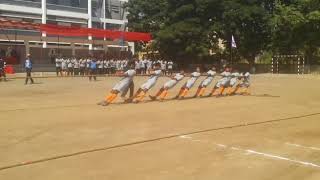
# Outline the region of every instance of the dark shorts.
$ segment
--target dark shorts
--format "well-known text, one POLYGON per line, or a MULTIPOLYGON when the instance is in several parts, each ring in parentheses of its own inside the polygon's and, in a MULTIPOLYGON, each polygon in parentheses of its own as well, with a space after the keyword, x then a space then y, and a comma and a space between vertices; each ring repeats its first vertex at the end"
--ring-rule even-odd
POLYGON ((26 73, 28 77, 32 77, 31 76, 32 69, 30 68, 26 68, 26 73))

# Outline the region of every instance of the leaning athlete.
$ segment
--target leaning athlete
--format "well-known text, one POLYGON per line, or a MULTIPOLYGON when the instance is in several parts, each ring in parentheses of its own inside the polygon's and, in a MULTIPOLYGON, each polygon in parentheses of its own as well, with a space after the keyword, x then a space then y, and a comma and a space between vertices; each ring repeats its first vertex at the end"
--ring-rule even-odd
POLYGON ((133 83, 133 79, 136 74, 136 72, 134 68, 134 62, 130 62, 129 65, 129 70, 128 70, 122 75, 124 76, 120 81, 120 82, 115 85, 108 96, 106 96, 106 99, 97 105, 99 105, 106 106, 112 103, 117 97, 119 93, 125 94, 130 88, 133 83))
POLYGON ((237 90, 237 89, 241 75, 238 70, 234 69, 231 75, 231 78, 226 91, 227 91, 226 94, 227 96, 231 96, 234 95, 237 90))
POLYGON ((199 66, 198 68, 197 66, 196 71, 191 74, 191 78, 187 80, 187 81, 181 88, 179 92, 175 98, 176 99, 182 98, 181 99, 185 98, 185 97, 189 91, 194 85, 201 75, 201 72, 199 66))
POLYGON ((210 95, 208 96, 215 96, 217 97, 222 96, 223 93, 226 87, 228 87, 231 77, 231 68, 227 67, 224 72, 223 72, 220 74, 222 77, 216 84, 213 89, 210 95))
POLYGON ((152 71, 150 71, 150 76, 146 83, 143 84, 138 90, 133 97, 128 99, 127 102, 133 102, 138 103, 142 101, 147 93, 156 83, 158 79, 161 75, 162 74, 161 65, 158 63, 155 64, 155 69, 152 71))
POLYGON ((211 84, 216 74, 216 68, 214 66, 207 72, 207 76, 200 84, 200 85, 197 90, 196 94, 194 95, 195 99, 197 97, 202 97, 205 92, 206 88, 211 84))
POLYGON ((237 88, 236 93, 240 94, 241 95, 249 95, 251 94, 249 89, 250 87, 250 73, 248 72, 244 73, 243 72, 241 78, 242 82, 238 85, 238 90, 237 88))
POLYGON ((159 96, 160 98, 160 100, 164 100, 167 96, 168 94, 168 90, 169 90, 176 86, 185 76, 185 74, 183 70, 181 70, 180 73, 178 73, 171 77, 171 79, 163 85, 163 87, 159 90, 155 96, 151 96, 151 95, 149 96, 151 100, 156 100, 159 96))

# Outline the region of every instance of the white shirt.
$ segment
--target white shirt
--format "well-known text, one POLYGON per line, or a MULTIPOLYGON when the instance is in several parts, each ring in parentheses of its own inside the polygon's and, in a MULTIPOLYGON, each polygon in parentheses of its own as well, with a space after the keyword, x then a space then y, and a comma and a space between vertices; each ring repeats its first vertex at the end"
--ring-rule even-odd
POLYGON ((168 69, 173 69, 173 63, 174 62, 170 61, 168 63, 168 69))
POLYGON ((130 81, 133 80, 134 77, 136 73, 136 71, 132 69, 129 70, 124 73, 124 78, 122 80, 130 81))
POLYGON ((166 70, 166 62, 165 61, 161 63, 161 68, 162 70, 166 70))
POLYGON ((135 63, 135 69, 140 69, 140 64, 137 60, 135 63))
POLYGON ((223 78, 227 78, 231 77, 231 73, 229 72, 224 71, 224 72, 221 73, 221 75, 223 78))
POLYGON ((78 60, 75 59, 74 62, 74 68, 77 68, 75 69, 79 68, 79 64, 80 65, 78 60))
POLYGON ((179 73, 177 73, 174 77, 173 79, 179 81, 181 81, 184 77, 185 76, 179 73))
POLYGON ((56 67, 61 67, 62 60, 58 58, 55 59, 56 65, 56 67))
POLYGON ((149 80, 150 80, 154 81, 158 79, 160 76, 162 72, 162 70, 156 70, 150 75, 149 80))
POLYGON ((98 67, 100 69, 104 68, 103 67, 103 61, 97 61, 99 62, 98 67))
POLYGON ((209 70, 207 73, 208 76, 212 77, 216 75, 216 72, 212 70, 209 70))
POLYGON ((201 73, 198 72, 194 72, 191 74, 191 78, 187 81, 190 83, 194 82, 193 83, 201 76, 201 73))

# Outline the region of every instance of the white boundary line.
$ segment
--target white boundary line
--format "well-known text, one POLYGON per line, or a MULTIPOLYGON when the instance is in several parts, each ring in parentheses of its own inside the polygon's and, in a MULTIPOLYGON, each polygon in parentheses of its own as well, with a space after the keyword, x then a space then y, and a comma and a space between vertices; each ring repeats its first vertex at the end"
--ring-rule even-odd
POLYGON ((291 143, 287 143, 289 142, 285 143, 286 145, 291 146, 298 147, 306 149, 317 150, 315 151, 320 151, 320 148, 314 147, 310 147, 297 144, 291 143))
MULTIPOLYGON (((265 157, 270 159, 274 159, 281 160, 297 164, 301 165, 314 167, 316 168, 320 168, 320 165, 313 163, 310 162, 293 159, 288 158, 277 155, 267 153, 259 152, 254 150, 248 149, 243 149, 239 147, 235 147, 229 146, 222 144, 218 144, 214 143, 214 145, 220 147, 218 148, 228 149, 236 151, 242 151, 247 155, 257 155, 265 157)), ((199 142, 208 143, 208 141, 206 141, 194 139, 190 136, 180 136, 180 138, 187 140, 189 140, 195 142, 199 142)), ((307 147, 295 144, 286 143, 286 144, 295 146, 307 148, 315 150, 320 150, 319 148, 311 147, 307 147)))

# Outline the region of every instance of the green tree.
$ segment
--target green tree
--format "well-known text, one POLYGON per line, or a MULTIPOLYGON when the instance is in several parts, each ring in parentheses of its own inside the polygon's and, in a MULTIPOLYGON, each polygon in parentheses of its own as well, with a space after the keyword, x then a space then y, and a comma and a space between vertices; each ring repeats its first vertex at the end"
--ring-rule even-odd
POLYGON ((312 64, 315 60, 315 56, 316 56, 320 46, 320 0, 293 0, 289 2, 287 1, 277 1, 276 4, 275 9, 272 20, 272 42, 271 47, 275 53, 286 54, 297 54, 302 53, 306 55, 308 62, 309 60, 312 64))
POLYGON ((129 21, 129 29, 133 31, 149 32, 152 33, 154 39, 152 47, 160 52, 162 55, 177 59, 198 59, 208 56, 209 50, 213 49, 218 50, 218 40, 222 40, 227 48, 223 53, 228 56, 231 46, 231 36, 234 35, 238 46, 236 50, 237 57, 246 59, 251 64, 253 64, 256 56, 267 50, 271 50, 275 53, 287 54, 298 53, 303 53, 307 55, 308 59, 312 59, 319 52, 320 38, 320 11, 320 0, 213 0, 160 0, 156 1, 142 0, 131 0, 126 4, 129 11, 128 19, 129 21))
POLYGON ((254 0, 247 1, 239 0, 223 0, 223 11, 221 17, 217 18, 218 21, 215 26, 215 31, 219 32, 219 37, 224 40, 227 48, 227 53, 230 52, 231 44, 231 38, 233 34, 238 46, 236 51, 240 57, 245 58, 251 65, 254 64, 255 57, 260 54, 261 54, 263 50, 267 49, 269 42, 271 32, 269 26, 270 13, 272 9, 272 4, 265 4, 266 1, 254 0))

